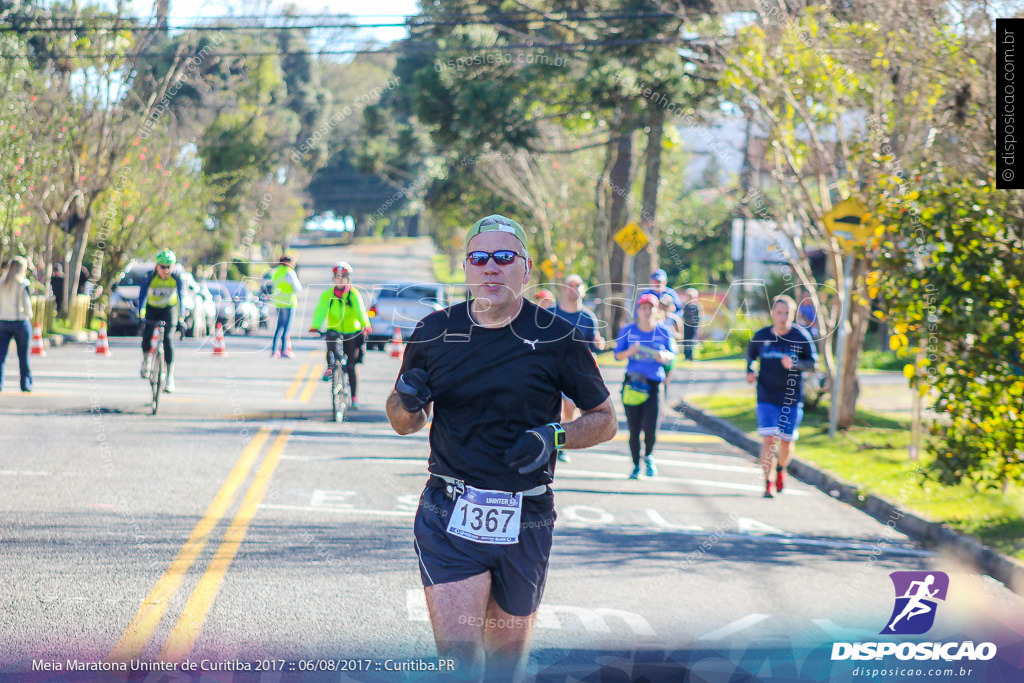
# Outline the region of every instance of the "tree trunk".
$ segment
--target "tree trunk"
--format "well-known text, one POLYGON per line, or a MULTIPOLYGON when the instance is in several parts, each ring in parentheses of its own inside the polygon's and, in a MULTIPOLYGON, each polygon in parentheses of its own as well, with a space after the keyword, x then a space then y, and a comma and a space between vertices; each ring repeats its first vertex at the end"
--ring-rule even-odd
POLYGON ((649 111, 648 125, 649 129, 645 157, 645 171, 640 226, 650 240, 649 244, 637 254, 633 285, 637 285, 639 281, 646 282, 648 274, 658 267, 658 251, 660 243, 660 230, 657 224, 657 211, 664 119, 664 109, 653 105, 649 111))
MULTIPOLYGON (((626 225, 629 219, 629 195, 632 177, 632 148, 633 130, 627 126, 625 130, 620 130, 616 144, 615 160, 610 173, 610 187, 612 194, 609 204, 609 229, 613 235, 626 225)), ((611 250, 610 269, 610 279, 613 289, 612 297, 615 305, 609 324, 613 334, 616 338, 619 330, 625 323, 627 308, 632 303, 633 292, 628 281, 626 254, 618 245, 613 242, 608 246, 611 250)))
POLYGON ((850 325, 844 354, 842 375, 840 379, 840 391, 841 397, 836 424, 838 429, 849 429, 853 424, 859 392, 857 368, 870 318, 870 305, 865 305, 859 302, 862 297, 857 295, 863 284, 863 280, 866 269, 866 262, 862 257, 854 260, 853 285, 849 304, 850 312, 850 325))
POLYGON ((85 218, 76 228, 74 234, 75 241, 73 248, 70 271, 65 274, 66 282, 70 283, 64 305, 69 309, 69 300, 76 295, 81 275, 81 271, 87 246, 92 217, 89 211, 85 218))
MULTIPOLYGON (((605 155, 600 174, 596 178, 595 190, 594 239, 595 266, 598 280, 597 286, 598 296, 601 301, 599 313, 599 319, 609 324, 613 317, 611 278, 611 263, 610 252, 612 248, 611 230, 607 208, 609 202, 607 196, 609 177, 609 170, 614 159, 615 140, 610 140, 605 147, 605 155)), ((610 333, 606 330, 602 336, 609 337, 610 333)))

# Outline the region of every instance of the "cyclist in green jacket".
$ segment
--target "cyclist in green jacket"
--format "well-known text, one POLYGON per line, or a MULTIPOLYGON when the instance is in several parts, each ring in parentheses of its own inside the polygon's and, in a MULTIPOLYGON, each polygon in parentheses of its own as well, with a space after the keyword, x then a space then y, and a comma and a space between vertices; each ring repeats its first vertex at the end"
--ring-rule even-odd
POLYGON ((163 339, 164 354, 167 365, 167 378, 164 390, 168 394, 175 390, 174 367, 174 359, 172 334, 182 326, 183 310, 183 281, 174 268, 176 261, 176 254, 168 248, 157 253, 155 268, 143 279, 136 307, 143 319, 142 342, 143 359, 140 374, 144 379, 149 377, 149 354, 151 347, 151 338, 156 322, 161 321, 166 324, 163 339))
POLYGON ((332 287, 321 294, 314 315, 311 332, 318 332, 326 325, 327 350, 326 354, 327 368, 323 376, 323 381, 329 381, 331 376, 331 367, 338 354, 338 341, 340 336, 343 350, 348 359, 347 370, 352 399, 352 408, 357 409, 358 405, 356 398, 358 376, 355 365, 362 362, 362 353, 365 337, 370 331, 369 320, 362 297, 351 283, 352 266, 345 262, 340 262, 333 267, 334 282, 332 287))

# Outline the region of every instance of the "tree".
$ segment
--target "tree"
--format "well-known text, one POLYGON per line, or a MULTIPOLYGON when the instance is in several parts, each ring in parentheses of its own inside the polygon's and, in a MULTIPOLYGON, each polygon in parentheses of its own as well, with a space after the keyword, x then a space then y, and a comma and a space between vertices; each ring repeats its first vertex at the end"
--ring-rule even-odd
POLYGON ((123 15, 91 5, 33 13, 25 18, 21 29, 25 35, 24 50, 17 55, 29 62, 33 76, 24 83, 31 105, 25 124, 51 133, 35 141, 40 150, 25 159, 24 174, 15 186, 29 215, 43 225, 42 233, 45 247, 46 280, 54 259, 54 241, 62 228, 69 229, 72 241, 68 282, 69 291, 75 291, 93 222, 95 199, 110 187, 115 175, 139 138, 138 133, 182 65, 175 60, 145 101, 130 86, 132 77, 155 32, 136 29, 123 15))
POLYGON ((929 472, 945 483, 972 482, 985 488, 1024 482, 1024 377, 1021 288, 1024 277, 1024 211, 1016 194, 995 189, 993 146, 995 50, 994 23, 985 6, 964 7, 957 24, 934 25, 926 18, 895 17, 905 32, 925 38, 903 44, 898 63, 890 62, 891 85, 898 88, 894 108, 871 120, 873 142, 878 152, 873 160, 879 167, 877 209, 882 226, 875 241, 878 255, 868 279, 869 295, 882 301, 883 316, 892 329, 891 348, 917 352, 917 362, 904 369, 913 384, 931 403, 939 418, 931 423, 929 472), (924 93, 931 107, 925 120, 916 124, 928 128, 924 140, 908 135, 904 115, 924 93), (912 81, 920 73, 922 83, 912 81))
MULTIPOLYGON (((830 301, 822 295, 810 269, 810 248, 821 246, 828 252, 835 285, 844 281, 844 249, 824 228, 823 217, 840 200, 854 195, 870 205, 874 199, 866 192, 885 171, 879 162, 878 135, 873 135, 869 121, 885 119, 886 142, 887 155, 911 155, 934 146, 935 131, 948 127, 955 92, 943 67, 958 60, 946 12, 917 3, 892 9, 859 2, 848 4, 838 14, 817 6, 789 13, 783 6, 759 5, 760 20, 742 29, 730 50, 724 81, 732 90, 732 98, 764 132, 764 154, 755 159, 781 194, 781 203, 762 205, 759 218, 775 218, 783 239, 795 243, 799 255, 789 262, 799 284, 809 292, 829 332, 844 324, 849 329, 839 388, 839 428, 852 425, 858 392, 856 370, 871 310, 864 278, 868 270, 870 254, 860 249, 852 263, 853 294, 847 302, 848 320, 838 320, 843 304, 841 291, 830 301)), ((823 358, 830 374, 835 365, 833 344, 825 343, 823 358)))
POLYGON ((932 423, 929 450, 936 458, 931 469, 943 483, 954 484, 966 479, 987 487, 1024 482, 1024 330, 1020 323, 1024 316, 1020 293, 1024 277, 1024 210, 1010 192, 995 190, 995 153, 988 156, 986 165, 971 176, 937 161, 921 166, 911 191, 891 183, 889 224, 881 241, 880 269, 871 280, 886 298, 887 320, 893 327, 892 347, 917 349, 919 361, 906 369, 916 387, 933 398, 933 409, 945 418, 932 423))

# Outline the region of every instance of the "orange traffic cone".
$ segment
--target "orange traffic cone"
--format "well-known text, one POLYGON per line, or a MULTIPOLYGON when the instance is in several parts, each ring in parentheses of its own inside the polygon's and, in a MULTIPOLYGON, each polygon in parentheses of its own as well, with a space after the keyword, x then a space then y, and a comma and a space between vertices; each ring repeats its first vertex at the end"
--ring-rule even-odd
POLYGON ((213 348, 213 356, 227 356, 222 323, 218 322, 216 326, 213 348))
POLYGON ((401 330, 397 327, 395 327, 391 342, 390 356, 393 358, 402 358, 403 354, 403 342, 401 330))
POLYGON ((100 327, 98 334, 97 344, 95 350, 96 354, 100 355, 111 356, 107 334, 107 327, 104 322, 100 327))
POLYGON ((45 356, 46 354, 44 349, 42 337, 41 324, 36 321, 33 325, 33 333, 30 351, 30 355, 34 355, 45 356))

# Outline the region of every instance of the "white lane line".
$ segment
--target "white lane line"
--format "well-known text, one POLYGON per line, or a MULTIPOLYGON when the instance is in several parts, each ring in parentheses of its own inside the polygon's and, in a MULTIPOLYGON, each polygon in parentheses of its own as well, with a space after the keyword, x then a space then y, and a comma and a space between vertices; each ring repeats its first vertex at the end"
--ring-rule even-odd
POLYGON ((423 589, 408 589, 406 599, 407 617, 408 621, 425 622, 429 622, 429 613, 423 589))
MULTIPOLYGON (((667 477, 659 475, 654 480, 655 482, 678 483, 706 487, 759 493, 763 492, 763 485, 754 485, 708 480, 667 477)), ((622 480, 624 484, 631 486, 624 474, 584 470, 558 468, 558 480, 577 478, 583 479, 587 478, 594 479, 617 479, 622 480)), ((810 492, 787 490, 784 496, 803 497, 814 495, 810 492)))
MULTIPOLYGON (((802 538, 798 536, 784 535, 779 536, 738 533, 727 533, 716 536, 723 540, 763 543, 782 545, 820 547, 842 550, 868 550, 882 554, 915 557, 931 557, 935 554, 930 551, 899 546, 885 545, 880 548, 873 544, 802 538)), ((342 508, 322 506, 301 506, 263 503, 260 508, 308 512, 322 512, 342 514, 410 518, 415 516, 416 510, 382 510, 342 508)), ((678 525, 671 525, 667 528, 659 526, 659 530, 676 534, 699 536, 706 534, 706 530, 699 527, 691 529, 678 525)), ((651 527, 632 525, 608 525, 596 520, 586 523, 589 525, 600 524, 600 528, 605 531, 626 530, 649 530, 651 527)), ((575 524, 570 522, 561 525, 565 528, 579 527, 579 521, 575 524)), ((565 515, 562 510, 559 515, 565 515)))
MULTIPOLYGON (((659 467, 664 465, 711 470, 748 473, 752 471, 759 471, 757 464, 753 462, 748 466, 726 465, 690 460, 679 460, 656 457, 656 462, 659 467)), ((702 457, 723 457, 720 455, 691 452, 680 452, 672 451, 673 455, 688 455, 702 457)), ((621 462, 625 460, 624 456, 599 453, 593 454, 607 460, 615 460, 621 462)))
POLYGON ((698 638, 698 640, 722 640, 751 627, 769 618, 770 615, 761 613, 754 613, 735 621, 725 626, 703 635, 698 638))
POLYGON ((645 511, 647 515, 655 525, 661 528, 674 530, 703 531, 703 527, 695 525, 679 525, 671 524, 664 519, 658 511, 651 509, 646 509, 645 511))
POLYGON ((321 506, 299 506, 276 504, 261 504, 259 508, 314 512, 327 512, 345 514, 350 514, 375 516, 402 517, 413 517, 416 511, 383 510, 340 508, 321 506))
POLYGON ((49 476, 49 472, 37 471, 31 471, 9 470, 0 470, 0 475, 19 476, 49 476))
POLYGON ((284 460, 315 462, 339 460, 348 462, 365 461, 378 463, 417 464, 421 465, 427 462, 426 458, 374 457, 375 456, 359 457, 354 457, 339 455, 317 456, 293 455, 282 455, 279 459, 284 460))
POLYGON ((740 533, 753 534, 768 534, 789 536, 793 535, 767 524, 747 517, 739 517, 737 520, 737 528, 740 533))

